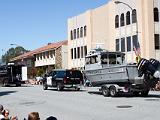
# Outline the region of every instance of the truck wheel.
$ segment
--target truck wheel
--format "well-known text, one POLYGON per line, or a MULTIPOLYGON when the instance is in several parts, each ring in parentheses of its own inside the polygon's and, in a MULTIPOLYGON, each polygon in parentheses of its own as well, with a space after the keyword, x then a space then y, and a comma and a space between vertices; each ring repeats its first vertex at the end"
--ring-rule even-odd
POLYGON ((44 84, 43 82, 43 89, 45 90, 49 89, 48 88, 46 81, 44 84))
POLYGON ((133 93, 134 96, 138 97, 139 96, 139 92, 135 91, 133 93))
POLYGON ((149 90, 145 91, 143 91, 141 92, 141 96, 144 97, 148 96, 149 90))
POLYGON ((60 91, 63 89, 63 85, 61 83, 57 83, 57 90, 60 91))
POLYGON ((79 87, 75 87, 76 92, 77 91, 80 91, 80 88, 79 87))
POLYGON ((106 87, 103 87, 101 88, 103 96, 106 97, 110 96, 109 95, 109 91, 108 87, 104 86, 106 87))
POLYGON ((116 97, 117 95, 116 87, 115 86, 111 86, 109 90, 110 92, 111 97, 116 97))

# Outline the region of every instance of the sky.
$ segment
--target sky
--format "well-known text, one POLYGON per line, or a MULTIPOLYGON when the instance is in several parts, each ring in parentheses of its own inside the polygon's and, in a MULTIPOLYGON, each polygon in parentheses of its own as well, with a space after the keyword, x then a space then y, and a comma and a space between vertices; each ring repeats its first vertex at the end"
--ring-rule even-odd
POLYGON ((32 50, 36 49, 45 45, 47 45, 47 43, 55 42, 65 40, 67 40, 67 19, 74 16, 78 15, 90 9, 93 9, 105 4, 109 1, 107 0, 0 0, 0 56, 4 54, 9 48, 14 47, 18 47, 15 45, 21 46, 28 50, 32 50), (10 44, 17 44, 11 46, 10 44))

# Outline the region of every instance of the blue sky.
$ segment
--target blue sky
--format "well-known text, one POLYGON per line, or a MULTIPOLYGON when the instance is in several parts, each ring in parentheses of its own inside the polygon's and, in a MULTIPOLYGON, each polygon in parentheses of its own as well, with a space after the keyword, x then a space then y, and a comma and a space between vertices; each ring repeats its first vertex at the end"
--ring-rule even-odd
POLYGON ((72 17, 84 12, 89 9, 93 9, 107 3, 109 1, 107 0, 0 0, 0 52, 0 56, 5 53, 8 49, 12 47, 16 47, 17 46, 12 46, 9 44, 16 44, 22 46, 26 49, 31 50, 38 48, 50 42, 54 42, 67 39, 67 18, 72 17))

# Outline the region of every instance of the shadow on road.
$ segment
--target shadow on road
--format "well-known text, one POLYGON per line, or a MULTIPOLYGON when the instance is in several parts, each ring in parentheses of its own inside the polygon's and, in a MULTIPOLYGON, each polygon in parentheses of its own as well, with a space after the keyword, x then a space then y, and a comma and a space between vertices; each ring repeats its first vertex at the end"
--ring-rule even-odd
POLYGON ((0 92, 0 96, 9 95, 18 91, 2 91, 4 92, 0 92))
MULTIPOLYGON (((131 98, 135 97, 146 98, 159 98, 160 100, 160 93, 159 95, 155 94, 149 94, 148 96, 144 97, 143 97, 139 95, 140 96, 135 96, 131 93, 121 93, 117 96, 113 98, 117 98, 124 97, 131 98)), ((101 92, 97 91, 88 91, 89 94, 94 95, 102 95, 103 96, 101 92)))
POLYGON ((64 89, 61 91, 57 91, 59 90, 55 89, 49 88, 51 89, 47 89, 51 91, 64 92, 78 92, 87 91, 85 90, 78 90, 78 91, 74 89, 64 89))

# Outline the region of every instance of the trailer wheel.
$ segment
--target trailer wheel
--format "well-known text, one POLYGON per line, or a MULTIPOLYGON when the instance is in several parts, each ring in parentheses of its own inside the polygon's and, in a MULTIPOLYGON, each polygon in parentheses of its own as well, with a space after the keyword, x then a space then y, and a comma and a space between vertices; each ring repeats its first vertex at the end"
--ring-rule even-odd
POLYGON ((43 84, 43 89, 46 90, 48 89, 47 83, 45 81, 43 84))
POLYGON ((108 87, 104 86, 101 88, 102 92, 102 93, 104 97, 108 97, 109 95, 109 91, 108 87))
POLYGON ((116 87, 115 86, 111 86, 109 89, 111 97, 116 97, 117 95, 116 87))

